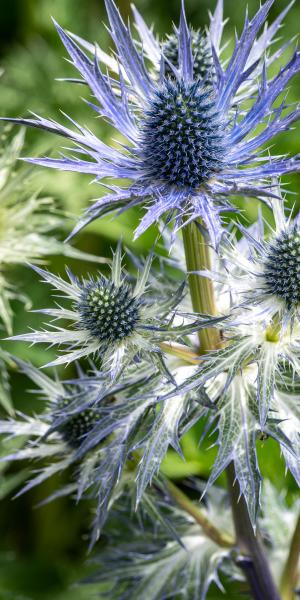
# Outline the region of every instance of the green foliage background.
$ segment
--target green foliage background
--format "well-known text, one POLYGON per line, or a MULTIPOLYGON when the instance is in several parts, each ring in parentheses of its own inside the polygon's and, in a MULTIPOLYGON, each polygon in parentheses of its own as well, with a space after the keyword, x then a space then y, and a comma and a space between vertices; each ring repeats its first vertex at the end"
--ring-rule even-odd
MULTIPOLYGON (((93 116, 80 97, 87 94, 86 88, 56 81, 57 78, 75 74, 64 58, 66 54, 57 36, 50 17, 54 16, 62 26, 92 41, 97 41, 104 48, 109 48, 109 38, 103 23, 105 19, 104 1, 99 0, 5 0, 0 0, 0 67, 4 72, 0 80, 0 115, 25 116, 29 109, 47 117, 60 118, 59 110, 63 109, 75 119, 91 127, 101 137, 109 141, 110 130, 93 116)), ((88 591, 68 586, 86 572, 83 566, 91 507, 86 502, 76 506, 69 500, 62 499, 38 509, 33 507, 54 490, 57 482, 53 480, 28 494, 12 501, 6 495, 8 482, 4 479, 0 483, 0 600, 78 600, 89 597, 88 591)), ((60 207, 72 215, 78 214, 89 201, 102 193, 98 185, 89 185, 89 177, 84 175, 60 173, 37 168, 31 186, 56 199, 60 207)), ((139 218, 138 212, 132 211, 116 221, 109 219, 92 224, 76 240, 76 245, 83 250, 104 256, 109 255, 111 247, 122 234, 125 243, 139 253, 145 253, 155 237, 155 231, 151 231, 132 244, 132 231, 139 218)), ((178 479, 191 475, 207 478, 214 452, 205 447, 198 448, 199 428, 194 428, 182 441, 185 463, 171 450, 164 463, 164 470, 170 476, 178 479)), ((148 23, 154 22, 157 33, 170 32, 172 21, 177 22, 180 0, 137 0, 136 4, 148 23)), ((275 443, 270 440, 260 444, 261 470, 280 490, 286 488, 290 495, 296 490, 291 476, 285 477, 283 462, 275 443)), ((48 290, 38 282, 37 277, 26 269, 18 269, 11 275, 31 297, 35 307, 48 306, 48 290)), ((40 410, 38 400, 27 392, 28 382, 20 375, 12 373, 12 389, 15 407, 28 413, 40 410)), ((259 5, 259 0, 225 0, 225 10, 231 21, 226 33, 231 34, 235 26, 240 31, 246 6, 252 15, 259 5)), ((60 140, 50 135, 28 131, 24 155, 37 155, 59 147, 60 140)), ((207 24, 207 12, 214 9, 215 0, 187 0, 187 14, 194 28, 207 24)), ((40 348, 29 348, 24 345, 10 344, 8 349, 40 366, 50 359, 49 352, 40 348)), ((298 34, 300 18, 299 0, 297 0, 286 20, 282 35, 287 40, 298 34)), ((278 138, 276 148, 279 152, 299 152, 299 133, 297 129, 278 138)), ((15 333, 23 332, 30 325, 37 325, 38 317, 24 311, 24 306, 16 304, 15 333)), ((295 193, 290 202, 297 205, 300 186, 300 176, 294 176, 288 189, 295 193)), ((69 260, 68 263, 78 274, 94 270, 94 266, 69 260)), ((50 261, 51 269, 63 273, 65 259, 55 257, 50 261)), ((287 0, 276 0, 271 13, 272 20, 287 4, 287 0)), ((296 79, 289 95, 291 101, 299 100, 300 84, 296 79)), ((256 202, 244 205, 245 217, 254 218, 256 211, 256 202)), ((126 17, 130 11, 130 0, 118 0, 121 11, 126 17)), ((10 469, 11 483, 20 477, 17 466, 10 469)), ((238 591, 232 589, 227 598, 240 598, 238 591)), ((209 598, 220 598, 220 593, 214 590, 209 598)), ((71 227, 71 222, 67 221, 65 234, 71 227)))

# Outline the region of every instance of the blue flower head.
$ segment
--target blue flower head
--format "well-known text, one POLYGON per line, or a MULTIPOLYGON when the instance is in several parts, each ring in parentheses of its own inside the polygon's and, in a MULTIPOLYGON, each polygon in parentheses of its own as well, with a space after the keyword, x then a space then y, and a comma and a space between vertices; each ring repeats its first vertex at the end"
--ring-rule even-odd
POLYGON ((275 104, 290 80, 300 69, 300 54, 296 51, 275 77, 270 77, 268 67, 281 59, 287 45, 273 53, 267 51, 289 7, 285 9, 275 22, 260 33, 274 0, 266 0, 251 21, 246 15, 244 28, 227 63, 223 62, 221 44, 224 21, 222 0, 218 0, 216 10, 212 18, 207 42, 209 46, 207 62, 213 57, 213 76, 199 77, 199 57, 195 49, 195 34, 188 28, 183 3, 179 28, 174 30, 175 54, 168 51, 168 40, 160 44, 134 8, 135 19, 144 51, 124 23, 113 0, 105 0, 112 38, 116 49, 116 60, 96 47, 91 57, 91 45, 55 25, 73 63, 95 98, 95 102, 89 103, 96 113, 110 122, 128 141, 118 149, 108 146, 88 130, 69 118, 74 128, 68 128, 48 119, 38 118, 15 120, 30 126, 45 129, 70 139, 75 143, 75 154, 58 158, 28 159, 38 164, 59 169, 88 173, 108 185, 111 178, 117 179, 122 183, 110 185, 110 192, 95 202, 76 226, 75 231, 101 216, 116 210, 123 211, 130 207, 141 205, 147 210, 136 231, 136 237, 166 214, 168 221, 173 219, 177 228, 188 220, 202 219, 208 230, 212 243, 217 247, 222 234, 220 213, 231 208, 228 197, 242 194, 251 197, 272 196, 270 181, 272 177, 299 170, 299 158, 273 157, 262 153, 262 146, 267 143, 279 132, 286 131, 299 116, 300 109, 287 107, 284 99, 279 106, 275 104), (100 68, 103 61, 118 72, 112 76, 100 68), (150 60, 145 63, 144 54, 150 60))
POLYGON ((210 90, 202 85, 200 81, 190 84, 182 82, 166 80, 163 87, 155 92, 150 106, 141 122, 141 134, 140 139, 142 164, 145 175, 145 180, 149 179, 149 186, 156 177, 167 186, 174 186, 178 192, 184 193, 188 190, 192 194, 207 180, 222 169, 225 157, 226 145, 224 138, 223 124, 215 107, 215 100, 210 90))

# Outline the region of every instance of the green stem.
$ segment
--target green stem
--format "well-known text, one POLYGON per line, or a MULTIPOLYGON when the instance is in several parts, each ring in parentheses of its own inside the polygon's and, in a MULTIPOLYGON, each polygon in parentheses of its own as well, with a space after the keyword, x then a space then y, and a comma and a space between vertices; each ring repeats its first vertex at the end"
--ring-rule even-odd
MULTIPOLYGON (((251 588, 253 599, 258 600, 281 600, 274 584, 268 564, 261 545, 253 530, 245 500, 235 479, 234 466, 232 462, 227 469, 228 489, 232 510, 237 543, 240 553, 244 555, 240 557, 238 564, 243 571, 251 588)), ((183 236, 187 268, 188 272, 210 269, 210 261, 209 248, 195 223, 190 223, 183 228, 183 236)), ((216 309, 213 286, 211 281, 198 275, 189 274, 189 283, 194 312, 215 315, 216 309)), ((208 329, 200 332, 199 337, 201 353, 218 348, 220 344, 220 336, 218 330, 208 329)))
POLYGON ((282 600, 293 600, 295 596, 294 590, 296 586, 297 582, 297 578, 299 574, 300 568, 300 517, 299 515, 297 522, 295 530, 292 539, 290 547, 289 553, 283 572, 281 580, 280 591, 281 589, 282 600))
POLYGON ((189 513, 200 526, 206 535, 221 547, 232 548, 234 544, 234 539, 232 539, 230 535, 217 529, 201 509, 184 494, 175 484, 170 481, 166 481, 166 486, 170 494, 179 506, 189 513))
MULTIPOLYGON (((207 278, 192 273, 192 272, 210 269, 211 265, 210 250, 196 224, 193 222, 186 225, 183 229, 183 237, 186 260, 187 270, 189 274, 188 278, 192 302, 194 311, 212 315, 216 314, 216 308, 214 298, 214 294, 212 281, 207 278)), ((210 350, 214 349, 220 345, 220 339, 219 332, 215 329, 203 329, 199 331, 199 339, 201 354, 203 354, 210 350)))

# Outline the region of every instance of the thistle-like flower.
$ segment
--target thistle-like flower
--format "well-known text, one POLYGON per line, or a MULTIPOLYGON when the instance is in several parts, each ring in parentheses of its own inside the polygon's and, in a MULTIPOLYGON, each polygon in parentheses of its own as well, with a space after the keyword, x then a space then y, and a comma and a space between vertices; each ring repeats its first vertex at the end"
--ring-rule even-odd
POLYGON ((121 245, 119 244, 113 258, 110 279, 100 274, 98 277, 80 281, 68 270, 69 282, 37 267, 33 267, 44 281, 54 286, 56 290, 62 292, 71 304, 69 308, 60 307, 37 311, 51 316, 55 319, 67 320, 73 325, 67 329, 54 325, 47 331, 37 331, 12 337, 12 339, 36 343, 40 342, 52 345, 62 345, 68 350, 49 364, 54 365, 69 363, 80 358, 94 355, 101 359, 102 369, 110 371, 112 378, 116 377, 136 359, 145 359, 156 365, 166 377, 171 377, 163 358, 160 343, 181 338, 219 320, 195 314, 182 313, 181 325, 173 325, 175 315, 180 316, 179 304, 182 298, 183 284, 172 294, 168 289, 168 298, 157 293, 157 289, 147 292, 146 288, 152 261, 151 253, 145 263, 142 274, 137 278, 134 287, 130 276, 122 273, 122 262, 121 245))
MULTIPOLYGON (((91 90, 99 105, 89 103, 97 113, 108 120, 129 142, 120 149, 108 147, 91 132, 70 119, 77 131, 40 117, 33 119, 15 119, 19 123, 53 132, 72 140, 76 145, 74 157, 28 159, 34 162, 48 167, 94 174, 97 181, 115 178, 126 181, 123 187, 111 186, 111 192, 94 203, 76 227, 75 232, 94 219, 109 212, 143 204, 149 206, 135 234, 140 234, 165 214, 179 226, 188 219, 202 218, 207 227, 212 243, 217 246, 222 235, 219 214, 229 208, 228 197, 242 194, 256 197, 273 196, 267 184, 272 177, 299 170, 299 158, 274 157, 271 162, 268 155, 262 156, 262 146, 267 143, 279 132, 286 131, 299 116, 299 108, 290 110, 284 101, 278 106, 274 104, 300 67, 300 57, 297 50, 274 78, 269 78, 267 70, 268 63, 261 59, 280 24, 283 16, 258 36, 274 0, 267 0, 250 22, 246 17, 244 28, 226 67, 222 66, 220 55, 220 38, 223 28, 222 1, 219 2, 210 28, 210 43, 214 61, 215 75, 209 85, 195 73, 191 37, 183 7, 177 36, 179 61, 178 68, 164 55, 164 45, 154 47, 159 54, 160 74, 159 81, 152 67, 148 70, 143 57, 112 0, 106 0, 112 38, 117 49, 117 59, 120 65, 118 80, 102 72, 96 48, 93 62, 73 38, 57 25, 58 32, 75 66, 91 90), (127 179, 133 181, 128 188, 127 179), (171 68, 172 76, 167 75, 171 68)), ((283 53, 285 48, 272 55, 271 63, 283 53)))
MULTIPOLYGON (((212 78, 213 70, 213 59, 208 37, 204 31, 191 29, 190 33, 191 39, 191 46, 193 58, 193 74, 196 81, 198 79, 207 81, 212 78)), ((166 60, 165 69, 165 75, 166 75, 172 78, 173 74, 172 66, 178 69, 179 67, 179 57, 178 34, 175 33, 168 36, 166 41, 163 42, 162 48, 162 52, 166 60)), ((160 55, 160 46, 157 42, 157 54, 160 55)), ((136 17, 140 17, 134 7, 133 7, 136 17)), ((150 30, 148 30, 149 35, 151 35, 150 30)))

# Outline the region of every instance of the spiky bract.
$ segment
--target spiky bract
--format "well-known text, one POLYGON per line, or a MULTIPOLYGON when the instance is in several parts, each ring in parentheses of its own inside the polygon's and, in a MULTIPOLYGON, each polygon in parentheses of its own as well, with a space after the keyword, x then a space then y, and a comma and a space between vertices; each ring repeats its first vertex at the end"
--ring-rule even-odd
MULTIPOLYGON (((149 363, 141 362, 138 369, 133 364, 120 383, 113 383, 91 364, 89 377, 79 370, 79 378, 69 381, 48 377, 30 364, 17 360, 18 366, 40 389, 46 407, 38 416, 28 417, 18 414, 15 418, 0 421, 0 434, 29 440, 25 446, 6 456, 6 460, 43 459, 47 456, 48 464, 40 469, 25 486, 21 492, 25 492, 55 474, 76 465, 73 482, 58 490, 57 495, 76 493, 78 500, 86 493, 97 502, 92 537, 94 543, 106 518, 108 509, 125 485, 130 484, 135 490, 139 502, 146 488, 156 475, 170 444, 180 453, 179 439, 184 431, 192 425, 195 419, 200 418, 208 411, 202 404, 202 393, 182 395, 161 403, 158 397, 174 387, 173 383, 163 382, 160 375, 149 367, 149 363), (141 461, 136 460, 138 451, 141 461), (124 480, 120 477, 124 472, 124 480)), ((180 366, 173 369, 173 376, 179 384, 195 367, 180 366)))
MULTIPOLYGON (((193 59, 194 78, 203 80, 203 79, 207 80, 213 74, 213 60, 210 45, 207 36, 203 31, 199 30, 196 31, 192 29, 191 32, 191 40, 193 59)), ((173 72, 171 67, 169 66, 168 61, 177 68, 179 67, 179 57, 178 36, 175 34, 171 34, 163 44, 162 49, 163 54, 166 59, 165 70, 165 74, 170 77, 173 77, 173 72)))
POLYGON ((47 256, 59 254, 66 256, 98 262, 106 262, 97 257, 78 250, 60 241, 54 237, 54 232, 63 229, 64 219, 58 212, 52 199, 39 196, 30 192, 29 181, 29 170, 17 168, 17 163, 24 144, 24 129, 9 140, 4 141, 0 154, 0 319, 8 333, 12 334, 12 311, 10 306, 11 300, 18 299, 30 305, 30 299, 24 295, 24 290, 19 291, 10 283, 8 270, 17 265, 25 265, 29 263, 41 263, 46 260, 47 256))
MULTIPOLYGON (((300 456, 299 429, 299 414, 297 397, 300 373, 300 332, 298 303, 278 294, 274 286, 270 289, 266 277, 266 266, 279 248, 284 247, 281 260, 272 260, 273 274, 276 267, 282 272, 277 285, 285 285, 285 278, 297 271, 298 218, 294 221, 284 215, 284 203, 280 196, 280 189, 274 185, 277 198, 274 202, 275 228, 265 231, 262 218, 248 229, 240 225, 243 236, 239 241, 233 234, 221 245, 220 253, 211 270, 199 271, 198 275, 213 280, 219 311, 230 315, 223 323, 221 348, 208 352, 199 368, 177 388, 176 393, 186 393, 204 387, 215 408, 210 414, 209 423, 217 427, 219 452, 208 481, 208 487, 213 484, 222 471, 233 461, 238 482, 247 502, 251 520, 255 523, 259 508, 261 478, 257 455, 257 440, 272 437, 279 443, 287 466, 299 484, 300 482, 299 462, 300 456)), ((181 256, 181 243, 178 239, 177 256, 181 256)), ((172 397, 172 390, 166 398, 172 397)))
MULTIPOLYGON (((18 160, 24 144, 24 129, 12 137, 6 132, 3 136, 0 152, 0 331, 4 328, 10 336, 13 331, 13 317, 12 302, 18 300, 30 308, 31 300, 22 288, 13 283, 12 271, 16 266, 25 265, 29 262, 36 263, 43 263, 48 256, 60 254, 80 259, 101 262, 101 259, 76 249, 56 238, 54 234, 63 229, 64 218, 57 210, 53 199, 32 193, 29 183, 30 175, 29 169, 18 167, 18 160)), ((13 412, 9 389, 9 381, 6 365, 12 361, 0 350, 0 403, 9 413, 13 412)))

